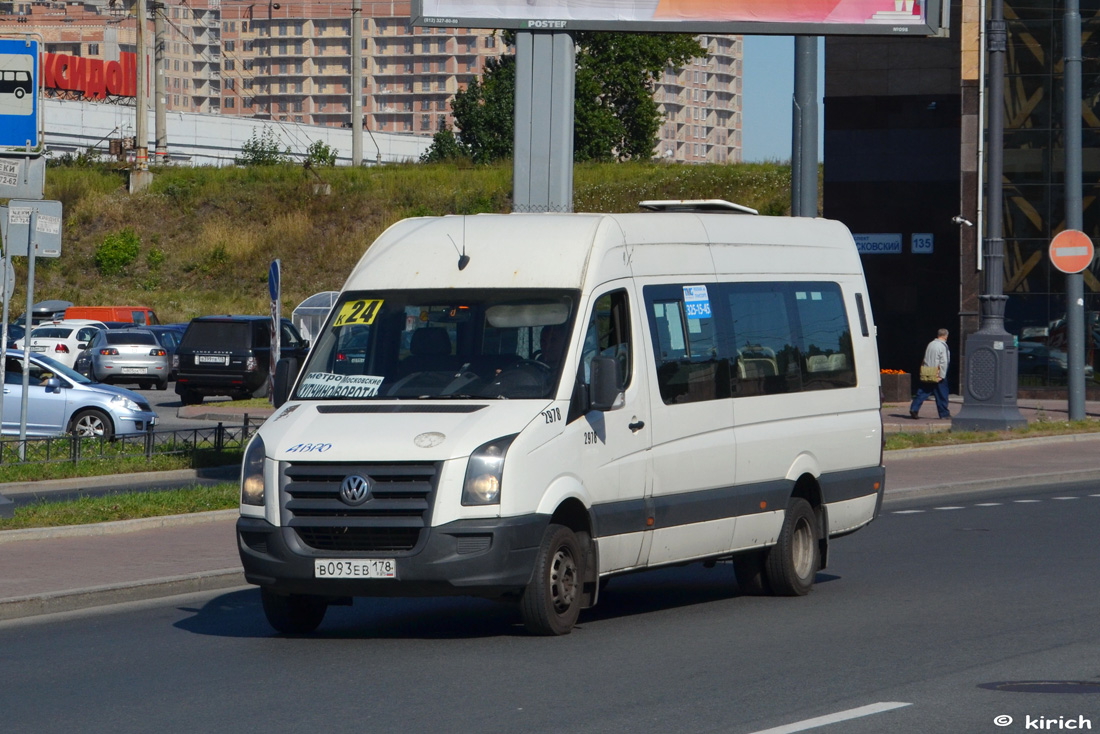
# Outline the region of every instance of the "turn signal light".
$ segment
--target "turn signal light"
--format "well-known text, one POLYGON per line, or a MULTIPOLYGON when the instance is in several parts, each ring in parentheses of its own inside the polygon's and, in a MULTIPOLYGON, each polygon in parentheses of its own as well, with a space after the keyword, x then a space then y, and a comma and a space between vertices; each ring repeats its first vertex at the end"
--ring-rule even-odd
POLYGON ((103 348, 99 350, 100 354, 104 356, 117 356, 119 353, 116 348, 103 348))
POLYGON ((150 356, 160 357, 161 356, 166 356, 166 351, 163 349, 152 349, 150 352, 150 356))

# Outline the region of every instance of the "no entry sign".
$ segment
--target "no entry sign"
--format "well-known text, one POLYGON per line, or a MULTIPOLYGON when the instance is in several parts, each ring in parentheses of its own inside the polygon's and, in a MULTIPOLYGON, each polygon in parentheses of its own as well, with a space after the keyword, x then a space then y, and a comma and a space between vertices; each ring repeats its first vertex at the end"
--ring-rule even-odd
POLYGON ((1084 232, 1077 230, 1065 230, 1054 237, 1050 246, 1050 258, 1053 265, 1063 273, 1072 274, 1080 273, 1090 265, 1094 256, 1094 247, 1092 241, 1084 232))

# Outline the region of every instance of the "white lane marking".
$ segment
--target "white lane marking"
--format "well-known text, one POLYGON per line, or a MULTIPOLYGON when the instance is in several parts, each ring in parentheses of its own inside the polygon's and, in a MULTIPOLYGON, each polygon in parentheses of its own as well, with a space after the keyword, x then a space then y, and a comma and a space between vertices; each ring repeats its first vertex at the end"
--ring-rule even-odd
POLYGON ((1050 499, 1057 500, 1074 500, 1079 498, 1075 496, 1060 496, 1058 497, 1054 497, 1050 499))
POLYGON ((911 703, 901 702, 880 702, 877 703, 810 719, 778 727, 757 731, 750 734, 792 734, 844 721, 889 711, 912 705, 911 703))
POLYGON ((1089 496, 1091 497, 1100 498, 1100 494, 1090 494, 1089 496))
POLYGON ((1027 503, 1039 503, 1043 500, 1033 499, 1023 499, 1019 500, 1014 500, 1014 502, 1022 504, 1027 503))
POLYGON ((979 503, 974 506, 981 507, 985 507, 1002 506, 1003 503, 997 502, 991 502, 987 503, 979 503))
POLYGON ((961 506, 943 506, 939 507, 932 508, 938 510, 960 510, 965 508, 961 506))
POLYGON ((901 511, 895 511, 891 514, 921 514, 925 512, 924 510, 905 510, 901 511))

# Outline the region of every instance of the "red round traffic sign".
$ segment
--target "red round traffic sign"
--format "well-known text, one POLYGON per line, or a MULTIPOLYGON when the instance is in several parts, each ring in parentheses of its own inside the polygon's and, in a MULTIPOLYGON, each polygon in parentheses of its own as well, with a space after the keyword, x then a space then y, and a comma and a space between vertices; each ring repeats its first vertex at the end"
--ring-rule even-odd
POLYGON ((1050 258, 1053 265, 1063 273, 1072 274, 1080 273, 1090 265, 1094 256, 1094 247, 1092 241, 1084 232, 1077 230, 1064 230, 1053 238, 1050 245, 1050 258))

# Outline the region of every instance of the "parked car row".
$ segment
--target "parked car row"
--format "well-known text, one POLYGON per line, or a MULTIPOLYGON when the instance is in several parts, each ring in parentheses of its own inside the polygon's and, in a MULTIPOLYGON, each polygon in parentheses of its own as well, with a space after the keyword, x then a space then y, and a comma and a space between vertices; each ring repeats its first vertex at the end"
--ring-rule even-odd
MULTIPOLYGON (((228 315, 195 318, 188 324, 135 326, 132 322, 99 321, 91 319, 63 319, 44 322, 32 328, 29 337, 9 331, 9 350, 20 350, 29 342, 29 371, 27 435, 42 436, 64 433, 108 438, 142 432, 156 424, 156 415, 144 397, 115 385, 123 384, 165 390, 174 379, 183 405, 199 403, 207 396, 226 395, 236 399, 267 394, 271 345, 269 317, 228 315)), ((22 396, 22 351, 8 351, 4 381, 3 434, 18 434, 22 396)), ((309 345, 288 319, 282 319, 280 334, 281 356, 304 359, 309 345)))

